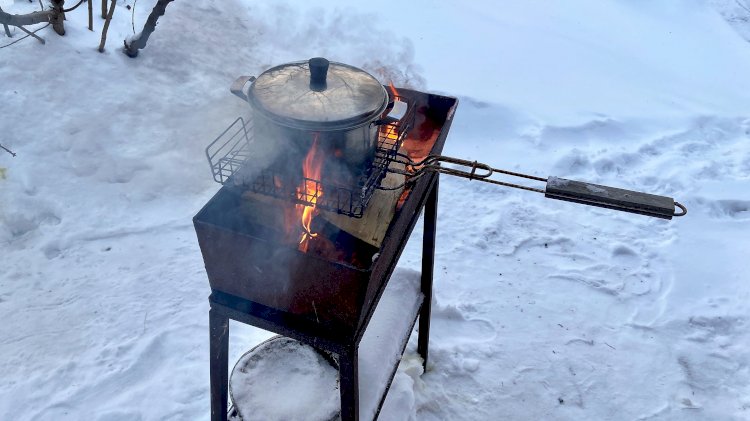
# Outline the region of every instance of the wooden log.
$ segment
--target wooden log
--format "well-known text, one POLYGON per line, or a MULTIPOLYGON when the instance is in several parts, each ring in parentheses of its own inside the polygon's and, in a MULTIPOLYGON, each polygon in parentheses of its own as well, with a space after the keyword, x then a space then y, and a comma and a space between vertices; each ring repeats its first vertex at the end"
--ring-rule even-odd
POLYGON ((44 11, 34 12, 21 15, 10 14, 3 11, 0 7, 0 24, 3 24, 7 29, 7 26, 15 26, 20 28, 23 26, 47 22, 51 23, 54 30, 60 35, 65 35, 64 22, 64 15, 63 8, 64 0, 54 0, 52 9, 44 11))
POLYGON ((12 26, 19 26, 31 25, 39 23, 50 22, 52 15, 56 14, 57 12, 53 10, 34 12, 22 15, 9 14, 0 9, 0 23, 12 26))
MULTIPOLYGON (((320 211, 319 216, 353 236, 376 247, 380 247, 388 227, 394 215, 397 202, 403 191, 403 187, 393 190, 375 190, 361 219, 326 211, 320 211)), ((403 185, 405 178, 403 174, 388 173, 381 183, 382 187, 393 188, 403 185)), ((403 164, 391 163, 392 167, 400 165, 403 170, 403 164)))

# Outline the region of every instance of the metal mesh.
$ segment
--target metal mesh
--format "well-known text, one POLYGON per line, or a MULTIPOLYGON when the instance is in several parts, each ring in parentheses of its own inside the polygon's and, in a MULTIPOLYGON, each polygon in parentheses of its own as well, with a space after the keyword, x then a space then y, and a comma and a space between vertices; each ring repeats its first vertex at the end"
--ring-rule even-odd
MULTIPOLYGON (((388 171, 389 164, 396 158, 400 146, 414 123, 414 107, 408 106, 405 115, 399 120, 389 121, 381 127, 375 156, 371 164, 363 169, 352 184, 346 185, 326 180, 317 180, 305 177, 292 177, 283 163, 260 169, 269 163, 254 162, 250 152, 250 147, 252 140, 252 122, 246 123, 241 117, 236 120, 206 148, 206 153, 215 181, 242 189, 308 206, 314 206, 318 208, 357 218, 361 217, 373 193, 379 186, 388 171), (244 169, 253 176, 243 177, 244 169)), ((395 101, 408 102, 404 99, 395 97, 395 101)))

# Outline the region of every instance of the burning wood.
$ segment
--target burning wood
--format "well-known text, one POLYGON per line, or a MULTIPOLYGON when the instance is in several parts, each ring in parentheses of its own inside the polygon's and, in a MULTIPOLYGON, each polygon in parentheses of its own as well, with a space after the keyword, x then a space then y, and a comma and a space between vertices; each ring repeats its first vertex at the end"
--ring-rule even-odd
POLYGON ((321 184, 317 181, 321 179, 322 170, 324 159, 324 155, 319 147, 319 133, 314 133, 313 143, 303 162, 303 180, 301 185, 297 189, 298 199, 312 204, 312 206, 297 204, 296 207, 303 230, 298 247, 300 251, 307 252, 309 245, 309 241, 313 238, 317 237, 317 233, 312 232, 311 223, 316 212, 316 204, 323 194, 323 190, 321 184))
MULTIPOLYGON (((347 233, 375 247, 380 247, 387 231, 389 225, 394 216, 400 196, 404 190, 403 186, 405 179, 404 175, 396 173, 388 173, 381 183, 382 190, 377 190, 373 195, 368 206, 365 210, 362 218, 353 218, 343 215, 326 211, 321 212, 321 217, 347 233)), ((391 167, 400 165, 394 162, 391 167)))

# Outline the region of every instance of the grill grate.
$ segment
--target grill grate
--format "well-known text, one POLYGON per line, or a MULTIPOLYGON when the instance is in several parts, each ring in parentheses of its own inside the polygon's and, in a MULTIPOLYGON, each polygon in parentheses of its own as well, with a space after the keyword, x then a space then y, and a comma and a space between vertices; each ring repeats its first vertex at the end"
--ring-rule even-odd
POLYGON ((414 123, 415 110, 405 98, 396 96, 393 99, 407 104, 407 110, 401 119, 388 121, 380 130, 375 157, 371 165, 363 169, 351 186, 325 180, 318 180, 305 177, 292 177, 283 163, 264 168, 268 163, 256 162, 251 152, 252 136, 252 122, 239 117, 206 148, 206 153, 215 181, 222 184, 276 198, 322 209, 357 218, 361 218, 373 193, 379 186, 388 171, 389 165, 397 158, 398 150, 414 123), (303 182, 306 188, 302 189, 298 188, 303 182))

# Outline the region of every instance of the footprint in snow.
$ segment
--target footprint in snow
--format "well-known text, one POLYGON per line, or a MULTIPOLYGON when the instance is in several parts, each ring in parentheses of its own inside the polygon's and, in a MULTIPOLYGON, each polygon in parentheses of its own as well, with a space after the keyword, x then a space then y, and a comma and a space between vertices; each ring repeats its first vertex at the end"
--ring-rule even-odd
POLYGON ((448 305, 444 306, 437 303, 433 304, 431 323, 431 336, 441 338, 440 341, 449 341, 455 343, 473 343, 491 341, 496 337, 496 330, 491 323, 483 319, 472 318, 468 318, 464 316, 463 312, 454 305, 448 305))
POLYGON ((660 278, 653 273, 651 258, 647 253, 644 245, 616 243, 610 248, 593 249, 587 258, 569 259, 575 254, 569 253, 562 254, 566 259, 566 265, 557 268, 557 272, 550 274, 548 278, 577 283, 601 293, 616 297, 627 299, 635 298, 659 291, 663 288, 660 278))
POLYGON ((613 247, 612 254, 612 260, 624 265, 629 265, 634 266, 640 264, 640 258, 637 252, 631 248, 621 244, 620 244, 613 247))
POLYGON ((735 219, 750 219, 750 201, 740 200, 719 200, 711 203, 711 215, 715 217, 729 217, 735 219))

